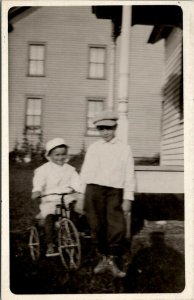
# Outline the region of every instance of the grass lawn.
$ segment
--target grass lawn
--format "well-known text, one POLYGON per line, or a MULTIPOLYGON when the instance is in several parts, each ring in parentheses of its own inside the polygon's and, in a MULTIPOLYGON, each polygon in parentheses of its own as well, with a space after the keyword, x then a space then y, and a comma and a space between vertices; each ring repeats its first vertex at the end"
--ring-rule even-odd
MULTIPOLYGON (((126 245, 126 253, 124 259, 125 268, 127 271, 127 275, 125 279, 113 279, 110 274, 94 275, 92 271, 98 259, 93 253, 90 241, 84 241, 82 251, 82 264, 79 270, 72 274, 64 270, 60 262, 59 258, 48 259, 43 257, 38 264, 32 263, 27 246, 28 240, 28 228, 31 224, 34 217, 38 211, 38 207, 34 204, 30 198, 31 194, 33 170, 31 166, 20 167, 16 165, 10 167, 10 227, 11 231, 10 238, 10 268, 11 290, 17 294, 47 294, 58 293, 62 294, 85 293, 91 294, 96 293, 174 293, 181 292, 184 288, 184 222, 182 218, 168 221, 167 225, 163 229, 159 228, 155 222, 151 221, 145 224, 140 220, 141 225, 134 232, 130 248, 128 242, 126 245)), ((137 223, 138 213, 135 218, 137 223)), ((151 210, 147 210, 149 216, 151 210)))
POLYGON ((24 167, 20 168, 17 164, 16 166, 10 168, 10 225, 11 231, 23 230, 30 226, 32 220, 37 213, 38 207, 32 202, 31 198, 32 184, 33 170, 29 167, 24 168, 24 167))

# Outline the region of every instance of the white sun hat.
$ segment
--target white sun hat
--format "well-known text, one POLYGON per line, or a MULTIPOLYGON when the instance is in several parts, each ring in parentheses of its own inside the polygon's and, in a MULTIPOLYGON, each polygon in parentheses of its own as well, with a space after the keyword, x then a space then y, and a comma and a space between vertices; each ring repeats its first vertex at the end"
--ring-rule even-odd
POLYGON ((45 156, 48 160, 48 155, 50 151, 58 146, 64 145, 64 146, 68 147, 67 143, 66 142, 63 138, 55 138, 47 142, 45 147, 46 151, 45 156))

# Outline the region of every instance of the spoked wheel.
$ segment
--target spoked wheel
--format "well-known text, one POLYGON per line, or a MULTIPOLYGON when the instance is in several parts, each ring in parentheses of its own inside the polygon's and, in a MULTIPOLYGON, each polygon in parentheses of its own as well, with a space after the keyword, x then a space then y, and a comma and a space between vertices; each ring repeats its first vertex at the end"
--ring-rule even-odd
POLYGON ((33 225, 30 229, 29 243, 30 253, 31 256, 33 261, 37 261, 39 259, 40 255, 40 246, 39 235, 36 227, 34 226, 33 225))
POLYGON ((65 218, 61 220, 59 226, 60 224, 58 235, 58 241, 59 251, 63 265, 68 269, 72 270, 76 270, 80 265, 81 259, 81 249, 79 235, 77 230, 75 226, 72 221, 66 218, 65 218))

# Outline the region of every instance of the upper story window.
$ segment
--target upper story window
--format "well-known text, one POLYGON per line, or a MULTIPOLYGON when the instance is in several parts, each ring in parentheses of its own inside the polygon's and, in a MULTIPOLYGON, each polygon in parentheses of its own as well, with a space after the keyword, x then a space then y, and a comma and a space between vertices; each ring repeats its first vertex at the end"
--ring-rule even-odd
POLYGON ((106 54, 106 47, 104 46, 90 46, 89 49, 89 64, 88 77, 91 79, 105 79, 105 72, 106 54))
POLYGON ((88 99, 88 103, 87 108, 88 106, 87 113, 87 134, 90 135, 99 135, 99 133, 96 128, 94 124, 93 123, 93 119, 97 113, 103 110, 103 108, 104 104, 103 99, 88 99))
POLYGON ((28 63, 28 75, 31 76, 45 76, 45 44, 43 43, 31 43, 29 44, 28 63))
POLYGON ((42 107, 42 97, 29 97, 27 98, 26 109, 26 115, 25 128, 25 132, 29 135, 37 135, 41 134, 41 125, 42 107))

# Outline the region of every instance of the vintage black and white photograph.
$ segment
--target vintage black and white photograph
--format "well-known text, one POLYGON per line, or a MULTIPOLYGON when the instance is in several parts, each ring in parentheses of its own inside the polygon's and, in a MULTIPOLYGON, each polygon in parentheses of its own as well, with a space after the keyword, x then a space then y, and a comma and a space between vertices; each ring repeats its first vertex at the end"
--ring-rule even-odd
POLYGON ((8 224, 9 254, 9 293, 18 297, 24 295, 111 294, 141 295, 150 294, 177 294, 177 298, 184 292, 186 284, 185 225, 186 220, 184 174, 184 43, 184 11, 178 2, 167 4, 157 1, 151 4, 114 2, 68 4, 36 6, 35 2, 13 2, 7 13, 8 104, 9 204, 8 224))

